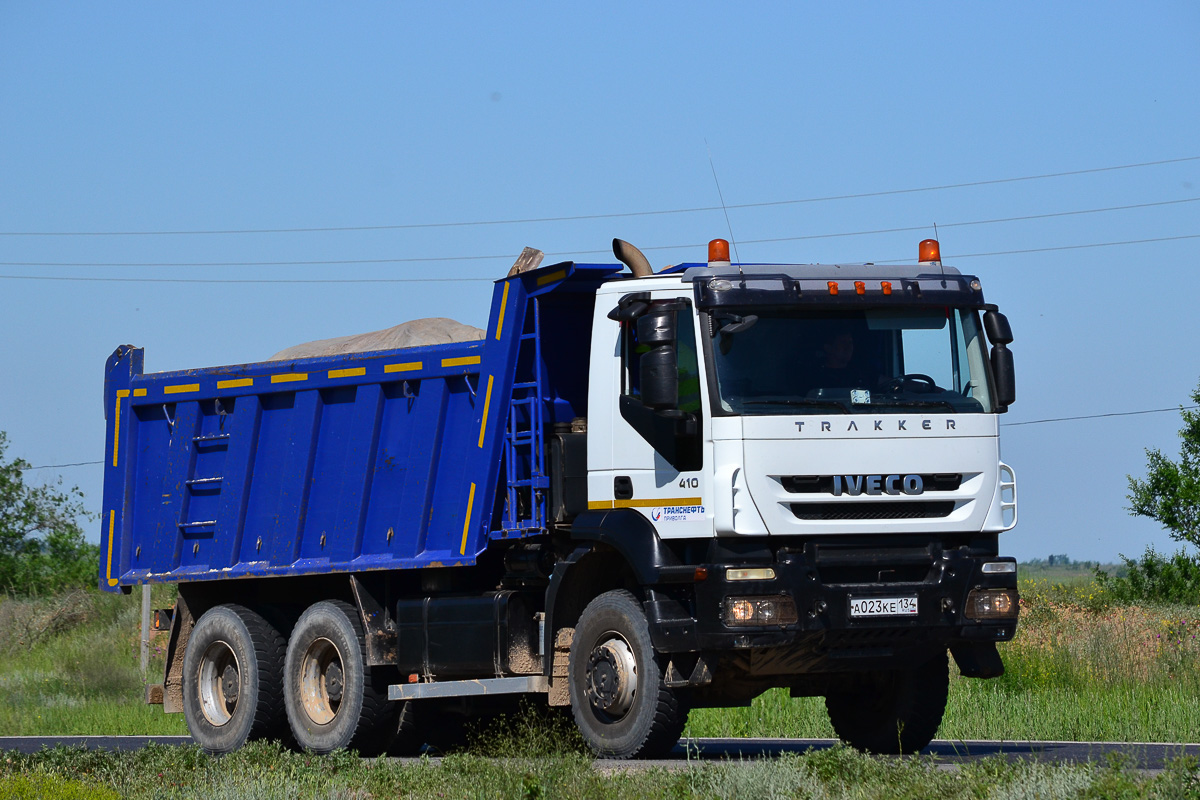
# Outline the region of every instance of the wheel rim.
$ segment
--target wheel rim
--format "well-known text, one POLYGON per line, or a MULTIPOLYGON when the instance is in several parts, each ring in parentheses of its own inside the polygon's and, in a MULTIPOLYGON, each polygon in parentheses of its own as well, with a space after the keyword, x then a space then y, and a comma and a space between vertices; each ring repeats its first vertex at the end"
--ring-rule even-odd
POLYGON ((300 667, 299 694, 301 706, 308 717, 318 724, 327 724, 333 720, 339 710, 344 690, 344 668, 340 652, 331 640, 319 637, 309 645, 302 658, 300 667))
POLYGON ((235 711, 240 693, 240 667, 236 655, 226 642, 218 641, 209 645, 202 655, 199 667, 199 695, 201 711, 207 721, 215 727, 221 727, 231 720, 235 711))
POLYGON ((624 637, 615 632, 607 632, 590 652, 587 668, 586 683, 589 703, 602 719, 614 722, 625 716, 632 706, 636 697, 638 680, 637 663, 632 648, 624 637))

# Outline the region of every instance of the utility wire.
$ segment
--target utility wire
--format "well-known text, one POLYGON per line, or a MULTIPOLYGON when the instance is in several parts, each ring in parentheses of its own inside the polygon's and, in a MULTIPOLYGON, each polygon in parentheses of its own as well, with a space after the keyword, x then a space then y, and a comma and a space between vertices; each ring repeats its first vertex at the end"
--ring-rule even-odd
MULTIPOLYGON (((511 258, 510 254, 491 255, 320 260, 288 261, 162 262, 60 262, 2 261, 0 267, 216 267, 249 266, 317 266, 450 262, 490 260, 511 258)), ((948 223, 940 224, 944 228, 950 228, 1034 220, 1157 207, 1199 202, 1200 197, 1118 206, 948 223)), ((929 230, 929 225, 912 226, 825 234, 818 234, 743 240, 743 243, 776 243, 929 230)), ((653 251, 702 248, 707 243, 648 246, 639 249, 653 251)), ((550 256, 607 254, 612 250, 599 249, 580 251, 564 251, 545 254, 550 256)), ((1033 252, 1022 250, 1009 253, 1033 252)))
MULTIPOLYGON (((1125 412, 1115 412, 1102 414, 1062 417, 1000 424, 1004 427, 1012 427, 1026 425, 1095 419, 1113 417, 1139 415, 1174 411, 1193 410, 1200 408, 1200 406, 1193 405, 1174 408, 1167 408, 1125 412)), ((98 465, 106 462, 102 460, 27 467, 24 471, 98 465)))
MULTIPOLYGON (((407 278, 277 279, 157 278, 22 275, 0 275, 0 280, 83 282, 206 284, 378 284, 452 282, 495 282, 494 278, 478 277, 407 278)), ((945 259, 958 259, 1107 247, 1195 239, 1200 238, 1200 234, 1185 235, 1121 241, 1094 243, 982 253, 955 254, 945 259)), ((226 262, 205 265, 201 264, 115 264, 102 266, 257 266, 386 263, 378 260, 362 261, 266 262, 254 263, 226 262)), ((895 264, 912 262, 908 259, 873 259, 870 264, 895 264)), ((490 256, 481 258, 501 259, 512 256, 490 256)), ((565 255, 568 253, 547 253, 552 256, 565 255)), ((83 263, 66 266, 88 266, 83 263)))
MULTIPOLYGON (((335 226, 239 229, 132 231, 0 231, 0 236, 17 237, 77 237, 215 235, 383 231, 542 223, 641 217, 718 211, 723 210, 719 205, 661 210, 530 218, 360 226, 335 226)), ((726 208, 747 209, 890 196, 1066 177, 1188 162, 1200 160, 1200 155, 1171 159, 1016 177, 982 180, 951 184, 753 203, 731 204, 726 208)))
POLYGON ((94 461, 79 462, 64 464, 33 466, 27 467, 21 471, 26 471, 46 469, 56 469, 72 467, 96 465, 104 463, 103 459, 102 460, 94 461))
POLYGON ((1113 412, 1100 414, 1052 418, 1000 424, 1004 427, 1012 427, 1039 424, 1115 417, 1139 415, 1188 410, 1194 410, 1200 407, 1196 405, 1125 412, 1113 412))

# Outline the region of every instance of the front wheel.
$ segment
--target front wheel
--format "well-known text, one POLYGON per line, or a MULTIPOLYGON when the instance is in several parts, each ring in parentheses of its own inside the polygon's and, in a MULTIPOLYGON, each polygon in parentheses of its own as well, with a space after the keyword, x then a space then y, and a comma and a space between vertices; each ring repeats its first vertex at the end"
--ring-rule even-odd
POLYGON ((342 748, 354 748, 364 755, 376 755, 384 751, 395 734, 398 704, 388 702, 386 673, 383 669, 367 667, 363 626, 357 610, 348 603, 338 600, 314 603, 300 616, 289 639, 284 669, 284 683, 287 717, 298 746, 321 755, 342 748))
POLYGON ((613 758, 649 757, 664 754, 676 744, 686 722, 687 710, 679 694, 664 685, 660 666, 654 652, 645 615, 638 600, 628 591, 618 590, 601 594, 586 607, 577 625, 570 651, 569 674, 570 701, 575 721, 586 742, 599 756, 613 758))
POLYGON ((878 754, 912 754, 926 747, 936 734, 944 713, 948 691, 948 658, 944 650, 920 666, 909 670, 877 673, 868 684, 855 686, 855 691, 831 693, 826 697, 826 706, 832 726, 840 739, 858 750, 878 754))
POLYGON ((196 742, 209 754, 227 753, 239 748, 249 740, 283 733, 284 709, 281 677, 284 654, 284 639, 277 629, 255 611, 240 605, 229 604, 214 607, 201 616, 190 634, 183 664, 183 709, 189 731, 196 742))

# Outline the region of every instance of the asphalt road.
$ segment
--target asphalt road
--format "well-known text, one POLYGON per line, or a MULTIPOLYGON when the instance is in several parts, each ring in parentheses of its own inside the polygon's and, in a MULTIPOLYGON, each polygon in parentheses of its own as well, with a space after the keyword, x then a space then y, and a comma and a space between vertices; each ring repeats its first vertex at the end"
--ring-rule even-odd
MULTIPOLYGON (((923 752, 948 765, 960 764, 999 755, 1013 761, 1030 760, 1057 763, 1104 762, 1110 753, 1120 753, 1132 759, 1132 764, 1143 770, 1161 770, 1170 759, 1183 755, 1200 756, 1200 744, 1018 741, 965 741, 935 740, 923 752)), ((597 760, 599 768, 621 768, 659 766, 680 767, 690 760, 710 762, 758 759, 833 747, 835 739, 757 739, 703 738, 680 743, 668 758, 637 762, 597 760)), ((0 737, 0 749, 29 753, 57 746, 81 746, 91 749, 132 750, 141 748, 151 741, 172 746, 191 744, 192 739, 186 736, 52 736, 48 737, 0 737)))

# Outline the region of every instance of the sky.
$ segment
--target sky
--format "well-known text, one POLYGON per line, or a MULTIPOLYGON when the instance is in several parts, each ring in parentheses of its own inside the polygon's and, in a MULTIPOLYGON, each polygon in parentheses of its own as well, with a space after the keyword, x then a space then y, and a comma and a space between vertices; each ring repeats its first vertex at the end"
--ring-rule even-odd
POLYGON ((37 466, 26 479, 79 485, 92 512, 100 505, 103 443, 103 364, 120 343, 144 347, 148 372, 251 362, 303 341, 381 329, 418 317, 443 316, 484 327, 492 285, 527 244, 558 260, 610 262, 614 235, 640 246, 656 266, 705 259, 707 240, 732 234, 740 260, 803 263, 915 260, 918 242, 938 229, 944 262, 981 277, 985 294, 1013 323, 1018 400, 1002 421, 1002 455, 1018 475, 1019 525, 1001 538, 1001 552, 1026 559, 1058 554, 1096 561, 1176 546, 1156 523, 1127 514, 1127 474, 1143 475, 1147 446, 1178 455, 1178 411, 1041 423, 1037 420, 1180 408, 1200 381, 1196 300, 1200 290, 1200 7, 1193 3, 759 3, 456 4, 57 4, 13 1, 0 4, 0 424, 9 452, 37 466))

